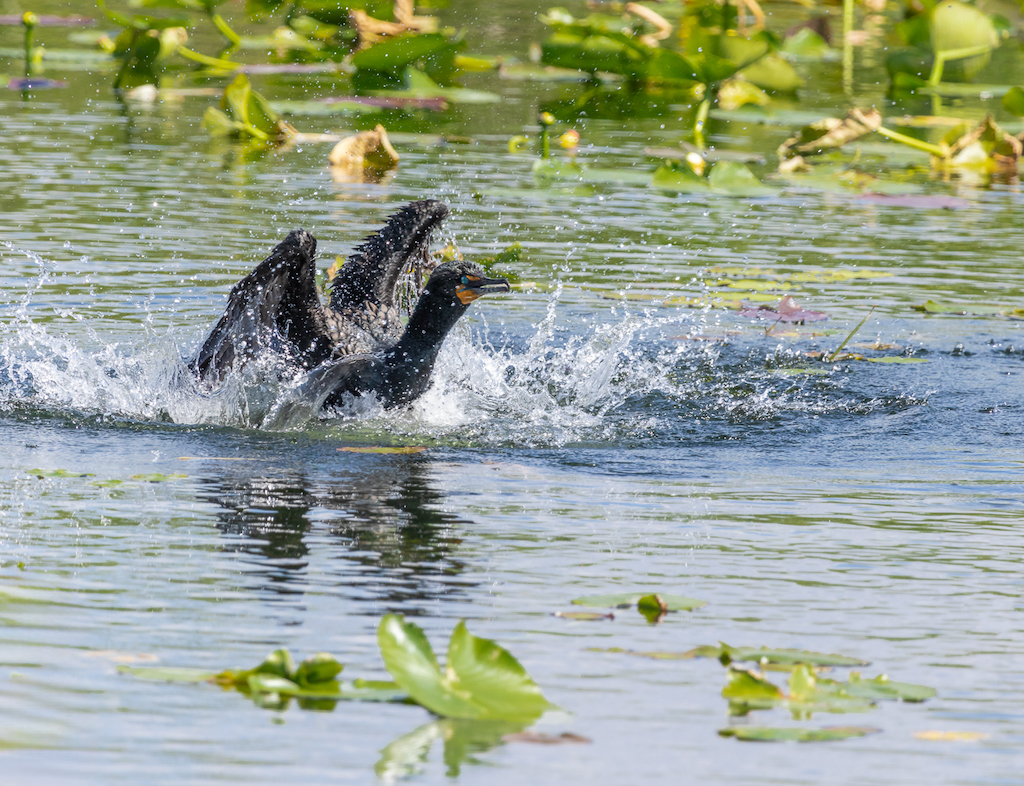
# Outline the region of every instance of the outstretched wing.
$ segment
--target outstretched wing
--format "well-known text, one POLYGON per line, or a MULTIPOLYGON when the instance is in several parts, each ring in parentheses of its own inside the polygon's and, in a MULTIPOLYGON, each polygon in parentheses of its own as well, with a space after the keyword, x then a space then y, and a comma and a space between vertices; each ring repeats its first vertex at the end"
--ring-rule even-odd
POLYGON ((408 204, 390 217, 384 227, 365 239, 338 271, 331 283, 329 317, 336 346, 348 353, 374 351, 397 340, 401 333, 401 314, 406 298, 414 303, 430 270, 427 253, 432 232, 450 213, 448 206, 438 200, 423 200, 408 204), (412 291, 404 298, 400 292, 406 279, 412 291))
POLYGON ((331 356, 332 344, 315 282, 315 237, 303 230, 293 230, 266 259, 232 289, 225 312, 214 327, 191 365, 202 380, 217 381, 233 368, 251 358, 269 352, 278 353, 307 368, 318 366, 331 356))

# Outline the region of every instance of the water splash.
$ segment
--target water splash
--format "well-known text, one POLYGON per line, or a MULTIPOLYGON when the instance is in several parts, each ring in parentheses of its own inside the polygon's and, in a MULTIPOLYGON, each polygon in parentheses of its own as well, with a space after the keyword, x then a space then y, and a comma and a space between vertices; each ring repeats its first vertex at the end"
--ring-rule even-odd
POLYGON ((58 332, 57 323, 32 320, 31 295, 46 284, 46 267, 40 259, 41 275, 18 302, 13 321, 0 329, 0 411, 34 410, 62 416, 290 431, 305 430, 334 437, 372 441, 432 441, 442 444, 558 446, 569 444, 657 442, 699 432, 716 423, 725 428, 799 415, 860 414, 918 404, 922 400, 902 394, 870 395, 850 389, 842 374, 804 379, 781 376, 772 368, 792 360, 783 349, 769 354, 750 346, 691 340, 702 336, 708 316, 702 312, 659 310, 640 312, 612 309, 599 324, 564 325, 563 290, 557 287, 540 322, 516 334, 499 334, 460 323, 442 348, 430 390, 410 407, 387 412, 373 400, 362 400, 340 411, 320 412, 303 397, 305 376, 270 356, 231 374, 217 392, 202 388, 186 364, 200 336, 177 328, 159 335, 149 322, 142 325, 140 338, 110 343, 77 314, 74 336, 58 332))

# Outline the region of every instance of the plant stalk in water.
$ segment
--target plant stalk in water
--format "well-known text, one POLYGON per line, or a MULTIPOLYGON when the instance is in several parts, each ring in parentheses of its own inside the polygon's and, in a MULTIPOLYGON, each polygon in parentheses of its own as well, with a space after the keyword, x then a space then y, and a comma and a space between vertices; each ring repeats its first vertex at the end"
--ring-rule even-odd
POLYGON ((854 67, 853 46, 851 37, 854 21, 854 0, 843 0, 843 34, 842 75, 843 90, 846 95, 853 95, 853 71, 854 67))
POLYGON ((28 78, 32 76, 34 71, 33 60, 33 44, 35 28, 39 21, 37 15, 31 12, 24 12, 22 19, 22 23, 25 28, 24 43, 25 60, 24 67, 25 77, 28 78))
POLYGON ((710 87, 708 87, 708 93, 698 107, 693 130, 695 144, 700 149, 704 149, 704 136, 703 132, 710 108, 711 102, 710 87))
POLYGON ((935 144, 928 143, 881 126, 876 129, 876 132, 893 141, 898 142, 940 158, 944 158, 947 152, 935 144))
POLYGON ((827 362, 831 362, 834 361, 841 351, 865 323, 872 314, 875 307, 873 306, 869 312, 853 329, 836 349, 836 350, 827 357, 827 362))

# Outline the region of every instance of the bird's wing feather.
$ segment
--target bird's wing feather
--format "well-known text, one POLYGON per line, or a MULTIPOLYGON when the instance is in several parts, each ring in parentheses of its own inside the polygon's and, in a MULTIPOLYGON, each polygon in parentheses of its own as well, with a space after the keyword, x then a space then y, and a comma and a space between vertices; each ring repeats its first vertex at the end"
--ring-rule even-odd
POLYGON ((193 362, 193 367, 202 379, 218 379, 240 361, 268 352, 283 354, 307 368, 317 366, 330 356, 332 346, 315 280, 315 238, 303 230, 294 230, 282 241, 263 262, 233 288, 224 314, 214 327, 193 362))

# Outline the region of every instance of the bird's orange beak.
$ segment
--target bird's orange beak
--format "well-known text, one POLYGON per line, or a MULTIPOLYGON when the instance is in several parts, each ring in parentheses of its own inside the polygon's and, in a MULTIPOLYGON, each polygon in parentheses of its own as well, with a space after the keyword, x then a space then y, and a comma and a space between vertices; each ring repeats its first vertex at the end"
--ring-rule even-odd
POLYGON ((511 288, 507 279, 495 279, 473 276, 463 276, 461 282, 456 288, 456 295, 463 304, 467 305, 476 299, 486 294, 497 292, 510 292, 511 288))

